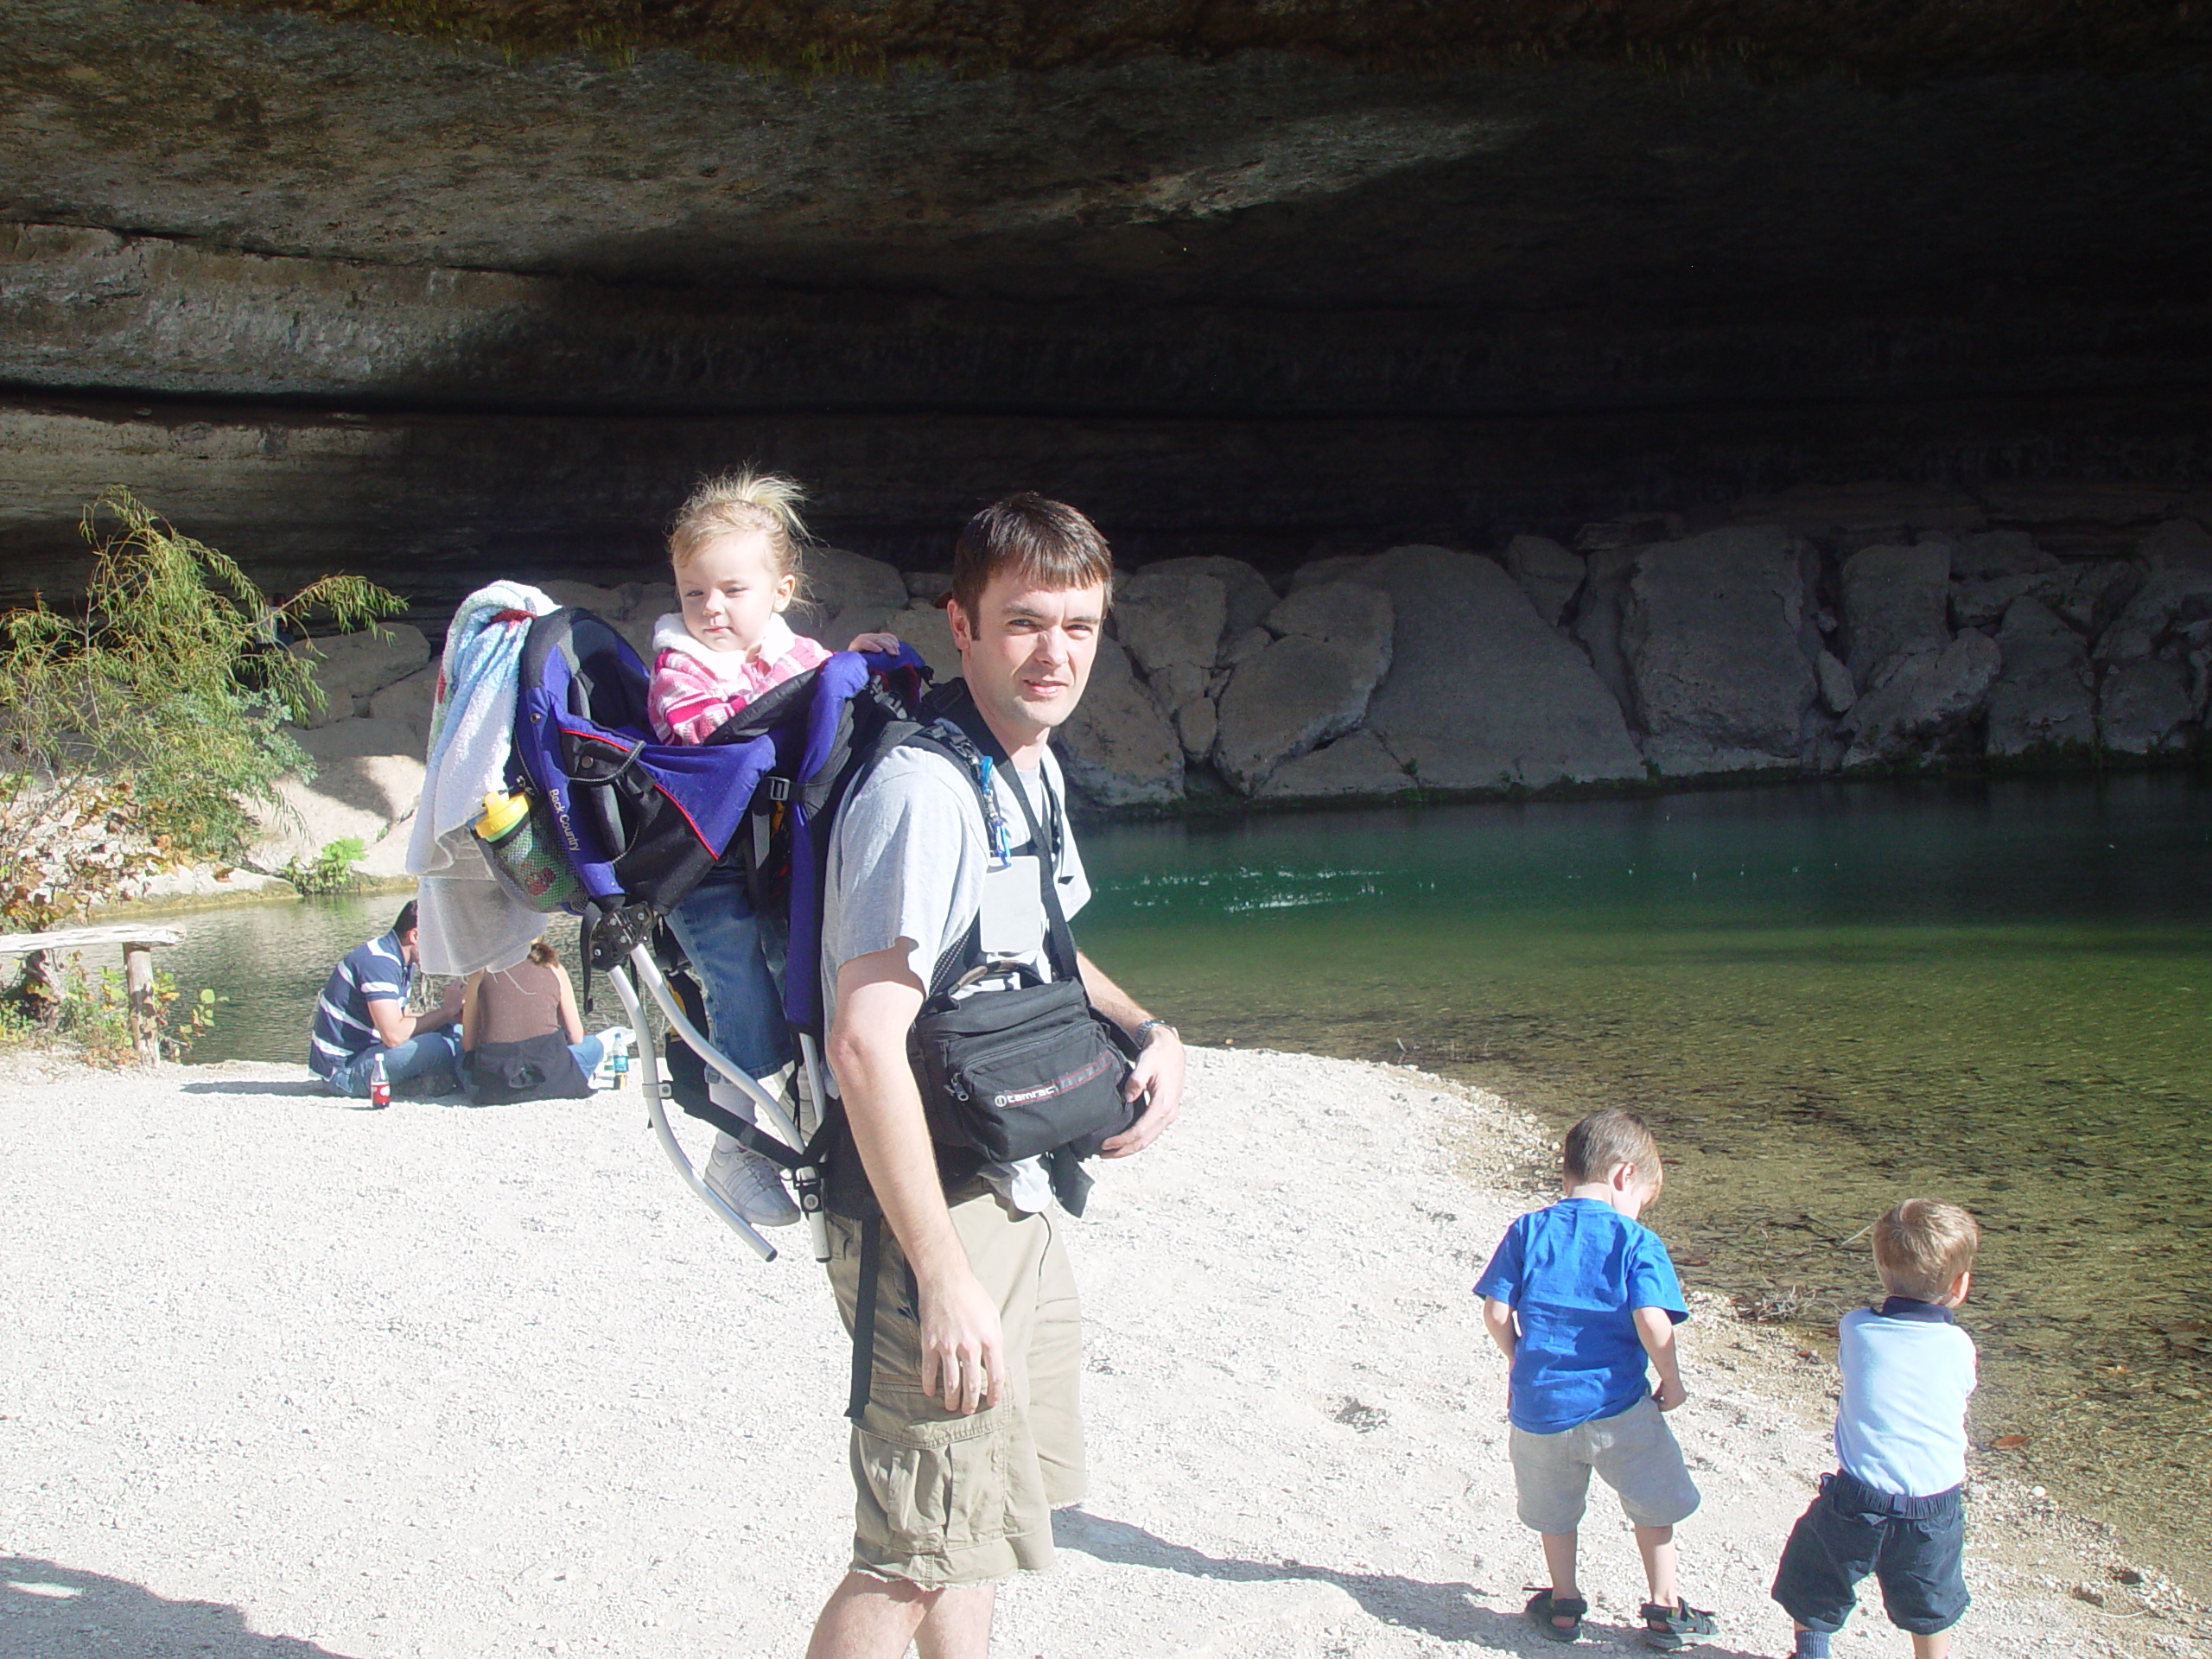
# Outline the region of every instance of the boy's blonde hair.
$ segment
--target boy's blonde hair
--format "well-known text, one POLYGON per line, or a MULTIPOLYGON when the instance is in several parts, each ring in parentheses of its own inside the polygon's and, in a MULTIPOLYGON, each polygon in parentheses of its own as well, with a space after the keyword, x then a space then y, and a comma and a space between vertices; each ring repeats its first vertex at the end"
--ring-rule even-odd
POLYGON ((1634 1165, 1643 1177, 1656 1181, 1661 1179, 1661 1163, 1655 1138, 1644 1121, 1633 1112, 1609 1108, 1586 1116, 1569 1129, 1564 1141, 1562 1160, 1565 1174, 1577 1183, 1606 1179, 1614 1168, 1624 1164, 1634 1165))
POLYGON ((1959 1275, 1971 1268, 1978 1250, 1980 1228, 1972 1215, 1961 1206, 1933 1199, 1912 1198, 1898 1204, 1878 1220, 1873 1228, 1873 1253, 1881 1281, 1889 1293, 1929 1302, 1941 1301, 1959 1275))
POLYGON ((677 513, 668 537, 671 566, 678 573, 713 537, 729 531, 758 531, 765 535, 775 577, 799 575, 800 552, 808 537, 798 509, 806 492, 789 476, 747 468, 705 479, 677 513))

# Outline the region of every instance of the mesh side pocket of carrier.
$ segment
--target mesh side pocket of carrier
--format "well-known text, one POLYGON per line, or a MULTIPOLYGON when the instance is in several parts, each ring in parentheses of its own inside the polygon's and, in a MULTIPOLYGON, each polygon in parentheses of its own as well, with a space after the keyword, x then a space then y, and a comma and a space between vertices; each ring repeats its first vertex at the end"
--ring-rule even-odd
POLYGON ((512 898, 536 912, 555 912, 582 896, 582 886, 563 849, 557 828, 545 798, 533 791, 528 793, 528 810, 510 825, 490 837, 472 824, 472 834, 497 880, 512 898))

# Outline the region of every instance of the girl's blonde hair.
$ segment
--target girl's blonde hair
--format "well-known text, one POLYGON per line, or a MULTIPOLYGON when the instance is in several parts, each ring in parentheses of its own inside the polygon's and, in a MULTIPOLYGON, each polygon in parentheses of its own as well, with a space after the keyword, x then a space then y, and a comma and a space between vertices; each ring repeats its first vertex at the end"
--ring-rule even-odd
POLYGON ((729 531, 760 531, 766 537, 773 572, 778 578, 799 575, 800 552, 808 535, 798 509, 806 493, 797 481, 785 475, 747 468, 709 478, 701 483, 677 514, 668 536, 671 566, 678 571, 714 537, 729 531))
POLYGON ((529 949, 528 960, 538 965, 550 966, 556 964, 559 959, 557 951, 547 938, 541 936, 529 949))

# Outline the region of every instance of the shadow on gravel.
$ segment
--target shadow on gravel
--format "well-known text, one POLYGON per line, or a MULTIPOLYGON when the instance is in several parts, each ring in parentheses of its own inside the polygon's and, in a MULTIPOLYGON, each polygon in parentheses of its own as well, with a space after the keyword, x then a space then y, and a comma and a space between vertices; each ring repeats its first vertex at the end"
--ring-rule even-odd
POLYGON ((320 1079, 311 1078, 302 1082, 232 1079, 184 1084, 179 1092, 192 1095, 315 1096, 340 1104, 360 1105, 365 1103, 347 1102, 334 1095, 320 1079))
POLYGON ((219 1603, 168 1600, 137 1585, 31 1558, 0 1555, 0 1652, 13 1659, 168 1659, 182 1654, 211 1659, 331 1659, 331 1650, 299 1638, 259 1635, 249 1630, 241 1609, 219 1603))
MULTIPOLYGON (((1556 1652, 1555 1645, 1537 1635, 1519 1615, 1498 1612, 1476 1604, 1477 1586, 1463 1582, 1430 1583, 1389 1574, 1347 1572, 1287 1560, 1268 1562, 1212 1558, 1188 1547, 1168 1542, 1134 1525, 1069 1509, 1053 1513, 1054 1543, 1110 1563, 1167 1570, 1194 1577, 1228 1582, 1312 1582, 1332 1585, 1348 1593, 1370 1617, 1386 1624, 1414 1630, 1443 1640, 1470 1643, 1497 1652, 1556 1652)), ((1640 1649, 1640 1634, 1591 1622, 1585 1626, 1586 1636, 1606 1635, 1640 1649)), ((1694 1651, 1713 1659, 1760 1659, 1760 1656, 1701 1643, 1694 1651)))

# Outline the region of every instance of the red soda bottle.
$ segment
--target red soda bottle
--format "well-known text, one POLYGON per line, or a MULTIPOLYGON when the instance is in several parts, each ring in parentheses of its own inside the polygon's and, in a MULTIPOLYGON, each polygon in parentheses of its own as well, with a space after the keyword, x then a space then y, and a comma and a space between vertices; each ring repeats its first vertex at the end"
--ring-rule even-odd
POLYGON ((384 1053, 379 1052, 372 1056, 369 1071, 369 1099, 372 1108, 386 1108, 391 1103, 391 1088, 386 1074, 384 1053))

